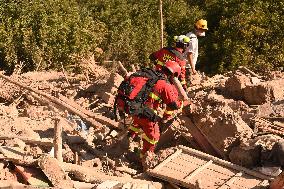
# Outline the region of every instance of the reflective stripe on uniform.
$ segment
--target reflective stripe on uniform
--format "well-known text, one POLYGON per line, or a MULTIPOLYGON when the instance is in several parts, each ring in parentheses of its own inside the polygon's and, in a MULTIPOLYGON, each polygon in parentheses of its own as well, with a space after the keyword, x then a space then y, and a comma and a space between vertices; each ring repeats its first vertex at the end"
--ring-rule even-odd
POLYGON ((181 101, 181 105, 180 109, 183 109, 184 105, 184 101, 181 101))
POLYGON ((132 132, 138 133, 142 130, 141 129, 133 126, 131 125, 129 128, 129 130, 134 131, 132 132))
POLYGON ((158 140, 151 139, 144 133, 142 136, 142 138, 151 144, 154 145, 159 142, 158 141, 158 140))
POLYGON ((180 84, 186 84, 186 81, 184 80, 180 82, 182 83, 180 84))
POLYGON ((164 113, 168 115, 172 115, 174 112, 175 111, 169 110, 165 110, 165 112, 164 113))
POLYGON ((158 114, 158 111, 154 109, 150 108, 155 112, 153 113, 158 114))
POLYGON ((157 64, 163 66, 164 66, 165 63, 161 61, 157 60, 157 64))
POLYGON ((159 101, 159 102, 162 101, 160 97, 155 94, 151 92, 149 95, 152 99, 159 101))

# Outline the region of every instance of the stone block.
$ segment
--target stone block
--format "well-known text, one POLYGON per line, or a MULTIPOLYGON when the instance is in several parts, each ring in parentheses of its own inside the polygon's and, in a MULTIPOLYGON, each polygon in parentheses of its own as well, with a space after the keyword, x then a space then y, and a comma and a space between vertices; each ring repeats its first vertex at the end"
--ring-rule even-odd
POLYGON ((229 78, 228 79, 225 83, 225 90, 228 94, 231 97, 235 99, 243 99, 244 94, 243 93, 243 89, 249 84, 251 84, 250 78, 248 76, 238 73, 240 74, 235 74, 235 75, 229 78))
POLYGON ((117 181, 108 180, 100 184, 95 188, 97 189, 120 189, 121 187, 121 183, 118 181, 117 181))
POLYGON ((279 79, 281 80, 276 80, 265 82, 260 83, 255 85, 249 85, 244 88, 244 100, 245 100, 247 104, 254 105, 260 105, 269 102, 273 101, 277 101, 284 100, 284 79, 279 79))

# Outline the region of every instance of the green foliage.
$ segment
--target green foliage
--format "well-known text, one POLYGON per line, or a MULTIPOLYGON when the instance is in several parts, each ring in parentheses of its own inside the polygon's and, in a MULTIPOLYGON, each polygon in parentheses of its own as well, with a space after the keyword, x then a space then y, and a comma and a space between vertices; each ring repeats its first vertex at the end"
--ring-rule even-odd
POLYGON ((63 65, 71 64, 74 56, 83 55, 91 51, 103 40, 105 28, 104 24, 91 18, 88 11, 80 8, 75 0, 35 0, 31 1, 27 0, 5 0, 0 6, 0 54, 1 66, 12 71, 16 64, 22 63, 24 66, 24 71, 37 69, 38 68, 42 69, 59 68, 63 65))
MULTIPOLYGON (((6 0, 2 0, 0 6, 0 68, 12 71, 17 64, 24 64, 24 71, 40 69, 61 69, 62 64, 67 68, 76 66, 78 58, 94 54, 96 46, 104 50, 103 56, 95 57, 97 61, 110 60, 121 60, 125 65, 136 64, 145 65, 149 63, 148 57, 150 53, 160 48, 160 31, 159 0, 151 0, 136 1, 130 0, 6 0)), ((218 73, 236 69, 239 65, 244 65, 256 71, 261 70, 275 69, 283 66, 284 58, 283 54, 284 48, 283 32, 284 22, 283 16, 284 4, 281 0, 204 0, 200 1, 190 0, 163 0, 164 30, 164 46, 170 44, 173 36, 187 33, 192 30, 195 20, 203 18, 208 20, 209 30, 204 38, 200 38, 198 64, 201 70, 210 73, 218 73)))
POLYGON ((283 17, 284 3, 279 0, 260 1, 254 0, 219 0, 217 1, 208 1, 207 6, 207 13, 211 29, 207 44, 205 44, 207 53, 203 60, 207 64, 210 71, 216 73, 235 69, 242 64, 256 71, 266 71, 284 66, 284 49, 283 32, 284 22, 283 17))
POLYGON ((121 0, 99 1, 92 0, 94 1, 89 1, 81 2, 82 4, 92 11, 94 17, 105 23, 106 23, 108 30, 106 38, 103 43, 100 44, 104 51, 104 59, 116 60, 120 60, 128 65, 135 63, 136 64, 143 64, 148 62, 148 56, 154 48, 158 48, 159 44, 160 34, 158 12, 158 5, 156 0, 140 1, 121 0))

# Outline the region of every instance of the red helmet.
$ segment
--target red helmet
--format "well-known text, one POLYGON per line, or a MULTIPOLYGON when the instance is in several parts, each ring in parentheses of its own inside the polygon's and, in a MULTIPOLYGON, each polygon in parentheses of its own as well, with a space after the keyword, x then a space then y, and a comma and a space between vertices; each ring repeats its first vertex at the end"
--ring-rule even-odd
POLYGON ((171 61, 167 61, 165 64, 165 66, 174 77, 178 77, 179 76, 181 72, 181 68, 179 64, 177 62, 173 61, 169 60, 171 61))

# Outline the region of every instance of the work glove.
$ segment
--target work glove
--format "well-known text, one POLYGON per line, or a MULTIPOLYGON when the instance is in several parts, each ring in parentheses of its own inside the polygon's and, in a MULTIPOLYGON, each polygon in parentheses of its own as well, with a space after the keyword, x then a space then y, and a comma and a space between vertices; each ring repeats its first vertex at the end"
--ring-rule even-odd
POLYGON ((185 91, 187 91, 187 86, 188 85, 184 84, 182 86, 185 91))
POLYGON ((188 100, 184 100, 183 103, 184 108, 186 106, 190 106, 191 104, 192 103, 188 100))
POLYGON ((188 100, 184 100, 186 101, 183 101, 183 106, 184 106, 182 110, 182 113, 186 115, 187 114, 193 113, 192 112, 192 102, 188 100))

